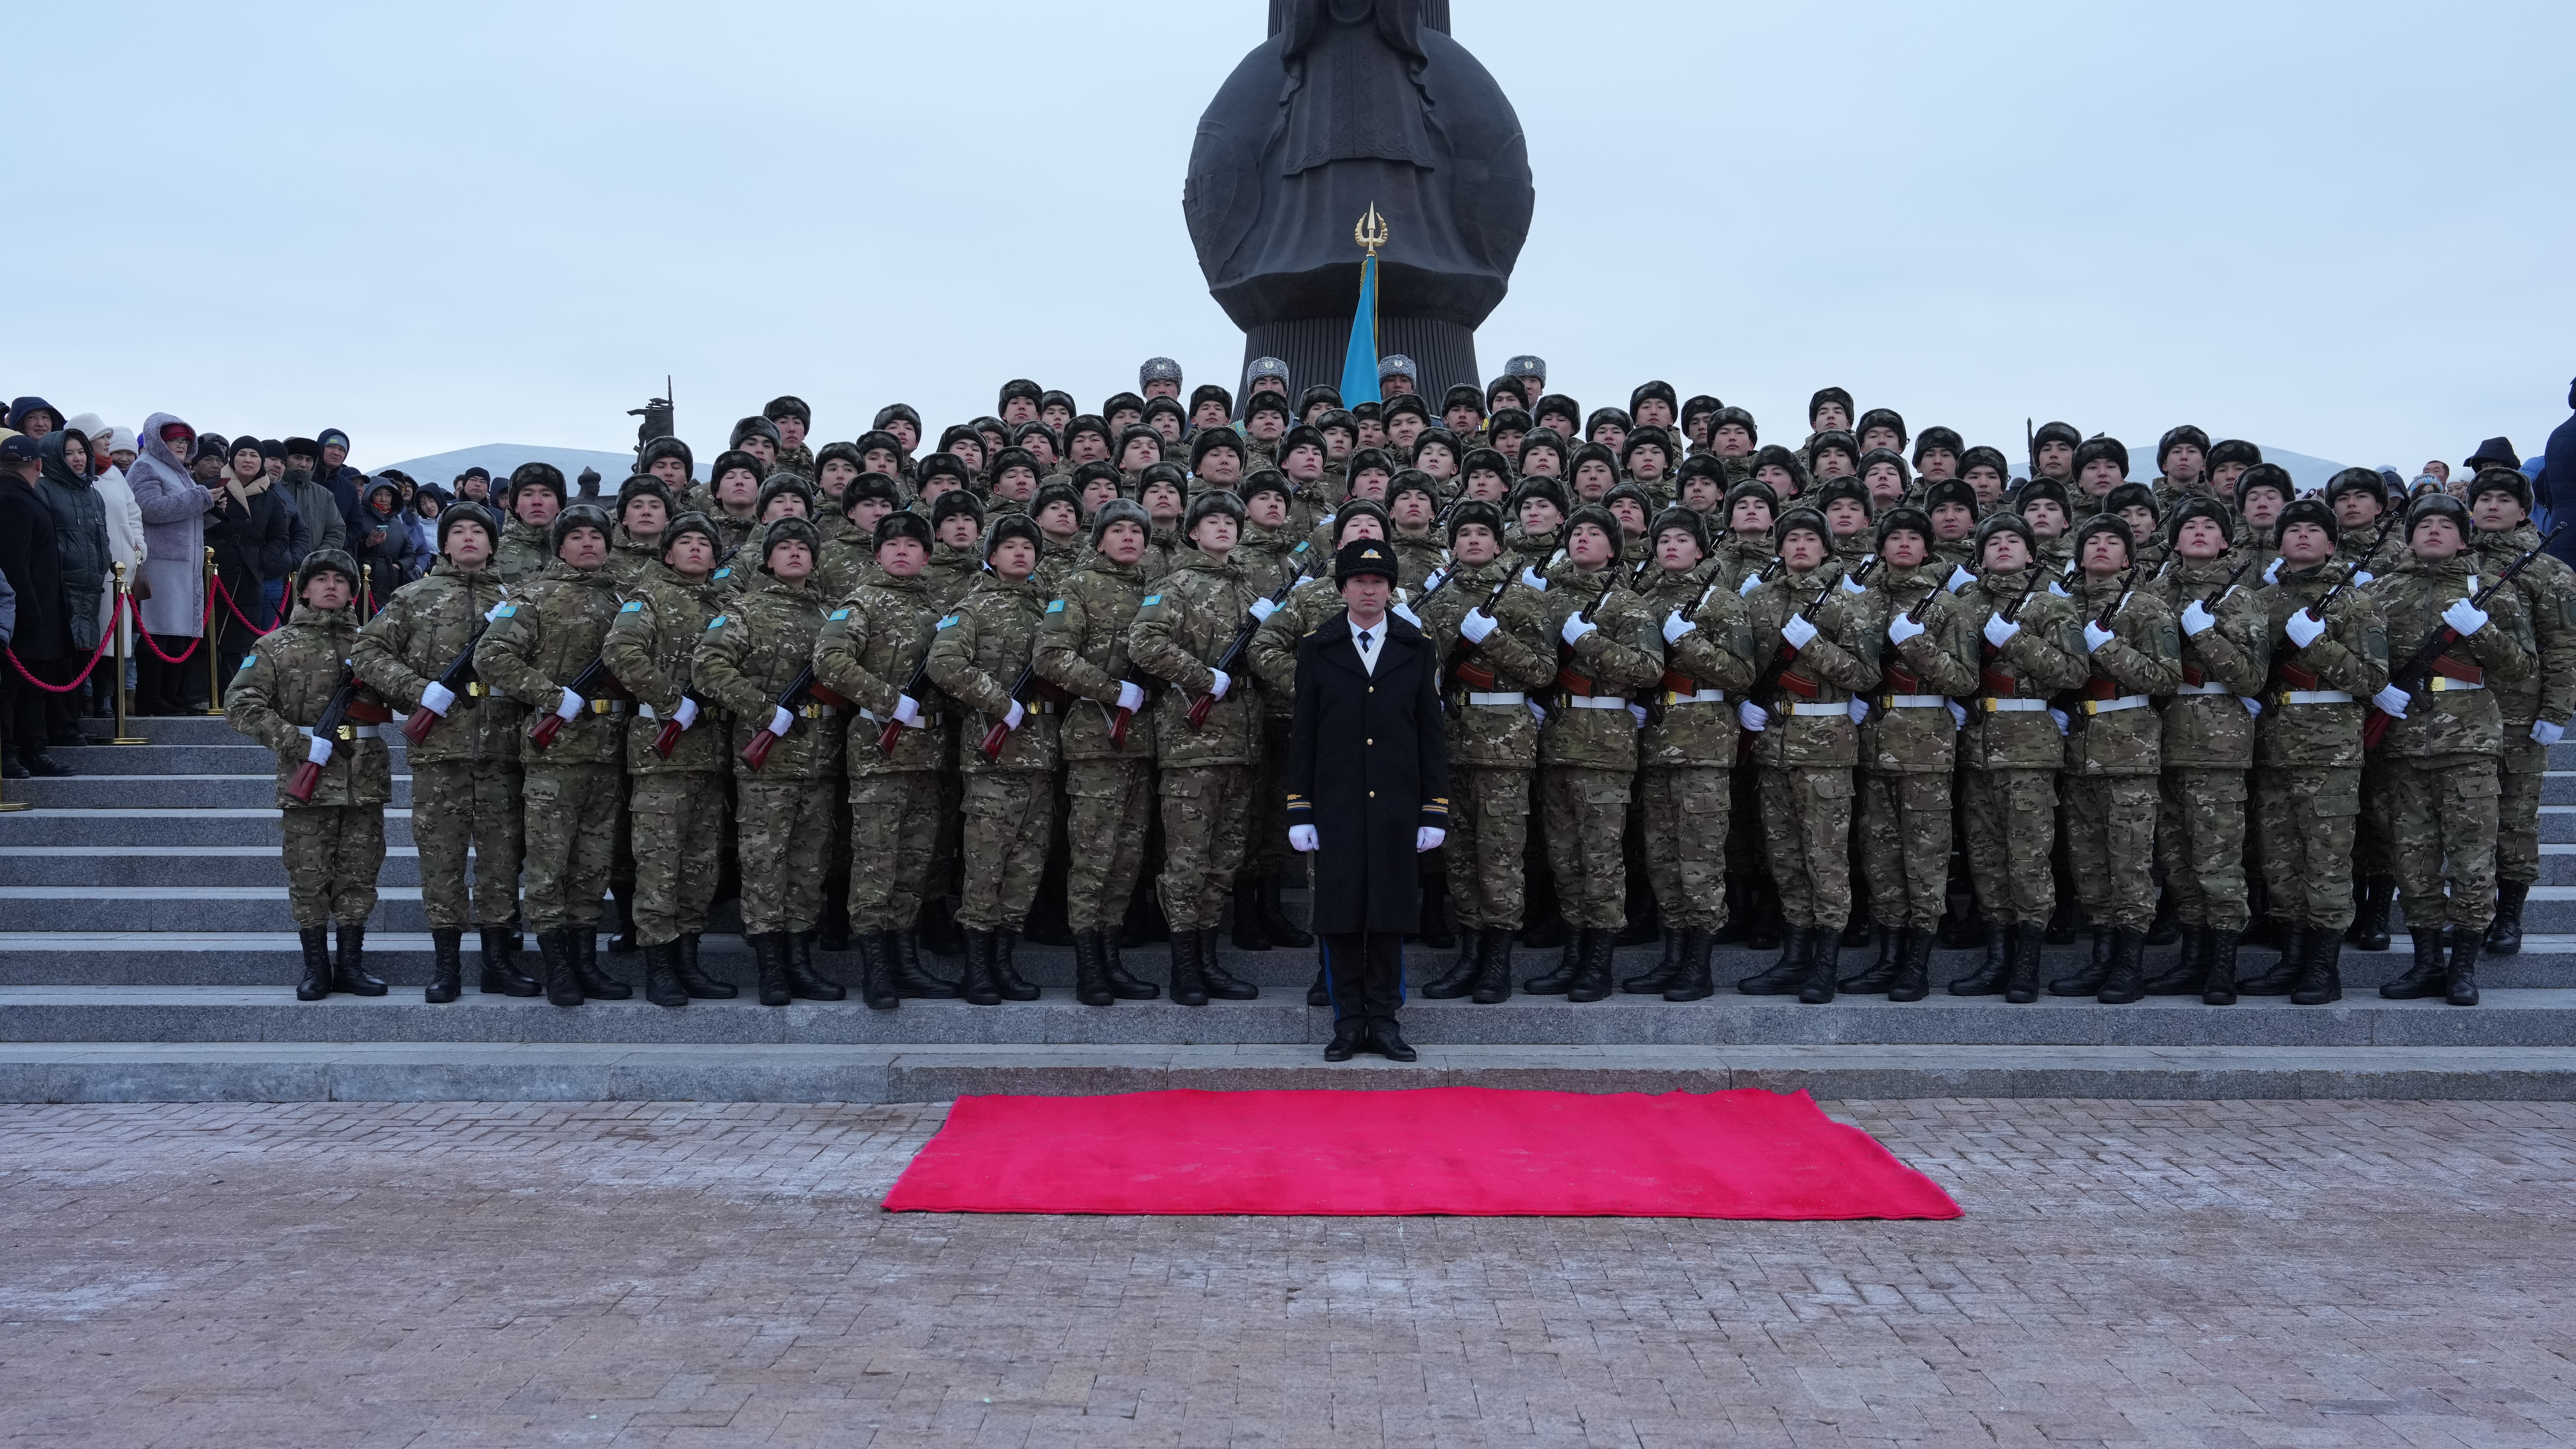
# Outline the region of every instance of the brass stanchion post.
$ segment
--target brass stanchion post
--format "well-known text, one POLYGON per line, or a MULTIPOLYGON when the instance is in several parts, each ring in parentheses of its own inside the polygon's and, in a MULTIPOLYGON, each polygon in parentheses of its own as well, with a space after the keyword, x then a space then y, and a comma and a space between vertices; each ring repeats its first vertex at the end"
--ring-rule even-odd
POLYGON ((140 745, 149 743, 149 739, 131 736, 129 732, 130 707, 128 686, 129 638, 128 629, 133 623, 133 605, 123 564, 111 563, 114 606, 110 626, 115 630, 113 695, 114 701, 113 732, 107 743, 113 745, 140 745))
POLYGON ((215 562, 215 550, 210 546, 204 549, 205 596, 207 607, 203 637, 199 643, 207 655, 209 691, 209 704, 204 713, 209 716, 221 716, 224 712, 221 701, 221 665, 218 641, 221 630, 214 611, 216 585, 219 577, 215 562))

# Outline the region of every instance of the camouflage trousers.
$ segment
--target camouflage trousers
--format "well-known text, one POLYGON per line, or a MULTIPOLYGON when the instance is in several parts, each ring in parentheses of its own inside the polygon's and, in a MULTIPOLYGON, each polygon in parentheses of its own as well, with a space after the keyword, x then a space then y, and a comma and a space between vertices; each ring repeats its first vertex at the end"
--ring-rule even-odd
POLYGON ((2364 771, 2361 767, 2274 767, 2253 771, 2257 834, 2271 915, 2296 926, 2325 927, 2339 932, 2353 920, 2351 874, 2364 771))
POLYGON ((1644 861, 1664 930, 1715 930, 1725 924, 1724 885, 1727 834, 1732 821, 1733 769, 1713 766, 1654 766, 1641 771, 1644 861))
POLYGON ((1786 924, 1793 929, 1823 927, 1840 930, 1850 916, 1852 905, 1849 848, 1854 796, 1853 772, 1849 767, 1764 767, 1759 770, 1762 823, 1772 877, 1777 887, 1786 924))
POLYGON ((1141 759, 1077 759, 1066 764, 1067 830, 1073 849, 1067 872, 1067 919, 1075 932, 1118 928, 1143 865, 1152 787, 1151 766, 1141 759))
POLYGON ((1540 786, 1545 844, 1563 918, 1570 927, 1615 930, 1625 926, 1625 861, 1621 843, 1632 776, 1628 771, 1551 764, 1540 771, 1540 786))
POLYGON ((290 910, 298 928, 320 927, 332 922, 363 924, 379 900, 376 884, 386 853, 383 806, 375 805, 287 807, 281 810, 282 856, 288 879, 290 910))
POLYGON ((1165 848, 1157 893, 1172 929, 1211 929, 1220 925, 1245 848, 1255 767, 1250 765, 1168 767, 1160 770, 1159 789, 1165 848))
MULTIPOLYGON (((853 776, 846 792, 851 822, 850 851, 852 863, 848 910, 851 931, 863 934, 910 930, 917 924, 928 893, 933 857, 941 836, 942 776, 934 771, 920 770, 853 776)), ((746 804, 743 850, 747 897, 751 869, 750 814, 746 804)))
POLYGON ((1261 721, 1262 747, 1254 778, 1249 843, 1244 864, 1260 876, 1278 876, 1289 870, 1291 852, 1286 840, 1284 766, 1289 750, 1292 717, 1265 713, 1261 721))
POLYGON ((639 942, 656 946, 705 932, 720 873, 720 855, 729 793, 724 775, 711 771, 645 773, 630 777, 629 811, 636 866, 632 912, 639 942))
POLYGON ((739 907, 745 935, 816 930, 819 924, 825 874, 829 866, 832 807, 841 782, 832 777, 770 780, 736 777, 740 887, 739 907))
POLYGON ((966 929, 1019 931, 1024 925, 1044 870, 1055 817, 1055 790, 1051 771, 981 771, 963 779, 963 870, 957 919, 966 929))
POLYGON ((1863 772, 1856 779, 1859 801, 1855 839, 1863 857, 1863 870, 1873 916, 1885 927, 1930 930, 1937 926, 1945 907, 1952 820, 1953 774, 1944 771, 1900 774, 1863 772))
POLYGON ((522 796, 526 847, 522 892, 527 925, 535 931, 595 927, 602 917, 601 899, 611 875, 616 824, 626 785, 621 766, 610 764, 537 764, 525 767, 522 796))
POLYGON ((2503 755, 2499 763, 2498 835, 2496 875, 2499 881, 2530 885, 2539 882, 2539 816, 2548 748, 2529 738, 2527 725, 2506 727, 2503 755))
POLYGON ((2486 756, 2458 755, 2388 760, 2383 767, 2396 877, 2409 930, 2422 930, 2445 924, 2482 932, 2492 921, 2495 905, 2499 780, 2494 758, 2486 756))
POLYGON ((2143 932, 2152 922, 2156 898, 2155 865, 2159 781, 2155 775, 2084 775, 2065 778, 2067 836, 2072 872, 2079 898, 2093 924, 2143 932))
POLYGON ((1524 899, 1524 861, 1530 805, 1530 770, 1518 768, 1457 767, 1450 772, 1451 810, 1446 842, 1438 854, 1447 856, 1447 883, 1455 926, 1468 930, 1517 930, 1521 924, 1524 899))
POLYGON ((451 760, 413 764, 412 825, 418 852, 424 911, 433 930, 497 927, 516 923, 522 846, 520 810, 521 770, 515 762, 482 760, 451 760), (469 896, 468 853, 472 856, 472 888, 469 896))
MULTIPOLYGON (((2246 774, 2240 770, 2220 768, 2176 768, 2162 772, 2156 827, 2155 857, 2174 896, 2178 918, 2185 925, 2233 932, 2242 931, 2249 919, 2246 861, 2246 774)), ((2342 867, 2348 896, 2349 848, 2342 867)))
POLYGON ((2056 907, 2050 854, 2053 845, 2056 802, 2056 770, 2034 768, 1964 771, 1967 846, 1973 888, 1986 916, 1998 925, 2044 924, 2056 907))

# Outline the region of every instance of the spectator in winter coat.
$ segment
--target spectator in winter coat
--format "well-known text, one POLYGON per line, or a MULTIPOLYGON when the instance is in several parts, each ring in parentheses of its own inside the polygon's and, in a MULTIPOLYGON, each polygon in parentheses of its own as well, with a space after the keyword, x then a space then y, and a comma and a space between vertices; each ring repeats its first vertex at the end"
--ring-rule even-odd
MULTIPOLYGON (((185 459, 197 443, 194 429, 172 414, 151 414, 137 439, 139 450, 127 474, 144 526, 146 545, 142 584, 148 595, 140 602, 143 625, 163 652, 178 656, 203 631, 204 605, 202 578, 205 515, 215 506, 215 498, 192 477, 185 459)), ((192 658, 185 665, 163 665, 148 646, 137 653, 137 700, 142 714, 189 713, 189 700, 205 678, 204 661, 192 658)))
POLYGON ((266 580, 284 578, 293 568, 291 505, 271 484, 257 439, 246 438, 230 447, 227 467, 208 486, 216 495, 216 507, 207 515, 205 538, 213 549, 222 592, 214 611, 225 675, 235 660, 247 655, 262 623, 266 580))
POLYGON ((332 486, 319 475, 321 446, 312 439, 290 438, 283 440, 284 470, 279 482, 304 519, 309 533, 305 552, 321 549, 348 550, 347 519, 338 506, 332 486))
MULTIPOLYGON (((104 510, 90 482, 91 461, 87 435, 65 428, 39 439, 41 474, 35 489, 52 514, 62 563, 65 617, 71 648, 56 670, 45 675, 48 683, 67 684, 85 666, 103 635, 102 605, 107 596, 109 558, 104 510)), ((47 735, 53 745, 78 746, 88 742, 78 729, 78 701, 87 685, 77 692, 46 695, 47 735)))
MULTIPOLYGON (((51 511, 35 490, 42 466, 38 439, 14 433, 0 440, 0 573, 17 597, 17 620, 8 648, 18 665, 37 678, 50 680, 61 674, 71 647, 66 621, 61 557, 51 511)), ((45 692, 21 677, 16 668, 0 664, 0 746, 10 756, 5 769, 7 778, 73 773, 45 753, 49 735, 45 692)))
MULTIPOLYGON (((68 426, 88 438, 91 452, 91 488, 100 503, 111 565, 121 565, 128 583, 134 580, 144 552, 143 522, 122 465, 114 460, 119 449, 129 463, 134 455, 132 430, 109 427, 93 412, 73 416, 68 426)), ((92 674, 94 714, 112 714, 115 680, 112 666, 92 674)), ((114 608, 112 592, 103 591, 99 601, 99 626, 103 631, 114 608)), ((129 655, 135 650, 130 622, 118 622, 129 655)))
POLYGON ((320 465, 316 471, 316 477, 330 488, 349 529, 348 540, 354 553, 361 540, 355 527, 364 506, 363 494, 368 485, 367 475, 345 462, 350 450, 349 437, 339 429, 325 429, 317 437, 320 465))
POLYGON ((63 415, 40 397, 26 396, 15 399, 10 405, 6 421, 9 427, 32 438, 40 438, 63 427, 63 415))
POLYGON ((411 578, 410 566, 418 546, 405 515, 400 484, 382 477, 368 485, 360 517, 352 537, 358 546, 351 551, 366 573, 365 597, 358 602, 362 615, 368 614, 411 578))

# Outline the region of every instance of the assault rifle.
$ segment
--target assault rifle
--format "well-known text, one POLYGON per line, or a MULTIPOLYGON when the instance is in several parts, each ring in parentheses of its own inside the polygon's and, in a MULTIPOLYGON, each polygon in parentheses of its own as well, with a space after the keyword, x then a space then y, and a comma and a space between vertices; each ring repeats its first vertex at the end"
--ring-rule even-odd
MULTIPOLYGON (((903 687, 901 695, 921 703, 928 679, 927 670, 928 647, 925 643, 923 655, 903 687)), ((877 743, 882 754, 891 756, 904 727, 900 721, 889 716, 881 728, 877 743)), ((848 702, 819 685, 809 683, 809 690, 823 702, 846 708, 848 702)), ((782 707, 794 708, 792 704, 782 707)))
MULTIPOLYGON (((2438 626, 2389 676, 2389 684, 2411 694, 2425 687, 2438 659, 2462 636, 2447 623, 2438 626)), ((2533 548, 2523 553, 2503 569, 2494 582, 2478 592, 2470 602, 2479 609, 2546 549, 2567 524, 2554 526, 2533 548)), ((2394 717, 2373 706, 2363 722, 2363 742, 2365 749, 2377 747, 2394 717)))
MULTIPOLYGON (((1007 706, 1002 717, 990 728, 978 748, 981 755, 990 763, 996 762, 1013 728, 1005 722, 1009 712, 1007 706)), ((1028 694, 1039 682, 1032 659, 1019 673, 1009 691, 1008 703, 1025 706, 1028 694)))
MULTIPOLYGON (((813 667, 809 662, 776 700, 775 707, 793 713, 809 700, 845 709, 850 702, 820 684, 816 679, 813 667)), ((779 737, 764 721, 763 727, 754 734, 740 753, 745 762, 755 770, 761 769, 779 737)))
MULTIPOLYGON (((670 757, 686 727, 677 718, 664 720, 653 744, 657 756, 666 760, 670 757)), ((701 716, 705 709, 704 703, 684 691, 682 698, 684 707, 691 704, 697 704, 701 716)))
MULTIPOLYGON (((575 695, 589 703, 595 696, 608 697, 611 690, 623 694, 623 688, 615 679, 603 657, 594 657, 567 687, 575 695), (597 688, 604 683, 606 690, 597 688)), ((535 748, 542 750, 550 747, 564 726, 565 718, 549 709, 540 716, 530 731, 529 737, 535 748)))
MULTIPOLYGON (((1769 665, 1747 693, 1747 702, 1762 706, 1767 711, 1781 690, 1781 682, 1801 653, 1784 638, 1769 665)), ((1803 617, 1821 608, 1834 591, 1845 583, 1865 584, 1868 576, 1877 567, 1878 559, 1874 555, 1863 560, 1857 569, 1825 584, 1794 616, 1803 617)), ((1738 763, 1750 758, 1753 746, 1753 733, 1749 731, 1738 734, 1738 763)))
MULTIPOLYGON (((2109 629, 2113 618, 2133 594, 2139 565, 2134 561, 2124 574, 2121 587, 2113 593, 2108 603, 2088 624, 2089 628, 2109 629)), ((2057 697, 2056 703, 2067 712, 2070 729, 2091 718, 2081 707, 2092 683, 2088 676, 2087 684, 2057 697)))
MULTIPOLYGON (((434 681, 455 696, 463 696, 475 681, 473 662, 476 647, 491 623, 488 616, 474 630, 472 636, 434 681)), ((415 708, 408 714, 401 732, 411 745, 421 744, 444 717, 438 713, 424 708, 415 708)))
MULTIPOLYGON (((1244 654, 1266 616, 1252 616, 1247 609, 1247 617, 1213 666, 1216 671, 1234 677, 1240 672, 1244 654)), ((1199 730, 1218 699, 1213 693, 1202 693, 1193 700, 1187 715, 1192 732, 1199 730)), ((1267 601, 1275 606, 1282 605, 1293 591, 1308 577, 1309 563, 1299 568, 1267 601)), ((1311 544, 1301 541, 1290 557, 1306 553, 1311 544)), ((1436 583, 1423 597, 1427 598, 1439 588, 1436 583)), ((1439 582, 1445 583, 1447 576, 1443 574, 1439 582)))
MULTIPOLYGON (((1473 666, 1472 662, 1480 647, 1479 643, 1462 639, 1448 669, 1453 678, 1461 678, 1465 669, 1473 666)), ((1490 617, 1491 612, 1518 577, 1516 572, 1506 568, 1503 577, 1473 612, 1484 612, 1490 617)), ((1497 681, 1490 670, 1481 670, 1486 676, 1484 683, 1489 685, 1497 681)), ((1478 682, 1472 679, 1465 679, 1470 686, 1478 682)))
MULTIPOLYGON (((313 728, 313 738, 329 743, 333 758, 337 755, 338 733, 363 686, 349 663, 344 661, 340 671, 338 684, 313 728)), ((316 790, 322 766, 308 758, 298 768, 290 783, 288 791, 290 797, 300 803, 309 801, 316 790)))

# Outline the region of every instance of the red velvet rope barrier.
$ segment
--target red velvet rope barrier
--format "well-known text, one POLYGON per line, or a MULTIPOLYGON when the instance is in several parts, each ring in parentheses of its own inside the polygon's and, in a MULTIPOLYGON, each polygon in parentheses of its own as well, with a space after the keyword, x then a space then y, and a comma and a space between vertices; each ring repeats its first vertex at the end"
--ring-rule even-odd
POLYGON ((48 693, 67 694, 81 688, 95 669, 114 636, 118 618, 130 605, 130 601, 120 597, 90 659, 77 676, 70 683, 55 685, 37 678, 27 670, 12 650, 7 651, 8 662, 27 682, 48 693))

